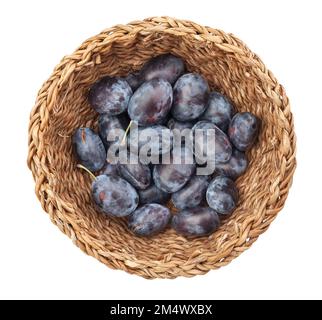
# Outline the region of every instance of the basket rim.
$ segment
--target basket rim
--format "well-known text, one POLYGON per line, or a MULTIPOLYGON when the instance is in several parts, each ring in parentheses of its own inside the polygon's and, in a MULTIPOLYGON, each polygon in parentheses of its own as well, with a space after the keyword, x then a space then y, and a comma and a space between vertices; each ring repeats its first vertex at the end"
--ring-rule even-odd
POLYGON ((77 48, 73 54, 64 57, 54 70, 52 74, 39 90, 35 105, 31 111, 28 132, 28 156, 27 163, 35 181, 35 192, 43 208, 49 215, 53 223, 57 225, 61 231, 71 238, 76 245, 86 253, 94 257, 111 268, 117 268, 149 279, 158 278, 174 278, 178 276, 190 277, 195 275, 204 274, 211 270, 226 265, 252 245, 263 232, 265 232, 278 213, 283 207, 292 183, 292 179, 296 166, 296 139, 292 114, 290 110, 290 105, 284 89, 256 54, 249 50, 245 44, 232 34, 228 34, 218 29, 203 26, 187 20, 182 20, 169 17, 153 17, 138 21, 134 21, 124 25, 118 25, 104 30, 100 33, 86 40, 77 48), (252 231, 253 236, 248 239, 247 235, 244 239, 227 250, 227 254, 213 263, 208 263, 201 269, 197 258, 192 262, 189 268, 177 266, 174 269, 171 263, 166 263, 162 266, 157 262, 146 262, 138 260, 134 257, 123 257, 116 253, 99 251, 89 243, 84 243, 80 234, 64 217, 64 213, 73 209, 62 203, 58 205, 46 200, 49 192, 46 183, 49 172, 44 155, 44 147, 43 132, 50 118, 50 113, 54 106, 55 99, 54 94, 62 88, 70 79, 74 73, 80 70, 85 65, 92 63, 93 56, 105 46, 107 42, 111 43, 127 38, 134 37, 138 34, 146 37, 156 32, 169 34, 179 37, 190 37, 195 40, 204 43, 210 42, 222 51, 238 56, 241 60, 253 65, 256 75, 266 83, 271 97, 278 106, 286 126, 285 133, 288 143, 284 146, 283 155, 287 169, 276 186, 281 190, 275 203, 270 203, 270 208, 273 208, 269 221, 261 226, 250 225, 248 234, 252 231))

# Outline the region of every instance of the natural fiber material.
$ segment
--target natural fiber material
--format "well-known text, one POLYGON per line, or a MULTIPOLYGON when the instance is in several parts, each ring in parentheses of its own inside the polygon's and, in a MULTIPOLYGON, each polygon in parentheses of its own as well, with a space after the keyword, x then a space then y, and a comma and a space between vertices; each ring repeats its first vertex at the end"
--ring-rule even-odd
POLYGON ((28 163, 36 183, 36 193, 44 209, 61 231, 68 235, 80 249, 112 268, 119 269, 148 278, 170 278, 199 275, 227 264, 250 246, 269 226, 283 206, 290 188, 296 164, 294 127, 288 99, 283 88, 259 58, 234 36, 221 31, 190 22, 165 17, 148 19, 110 28, 84 42, 73 54, 64 58, 41 88, 30 118, 28 163), (249 152, 250 165, 246 173, 236 181, 241 194, 239 205, 231 217, 224 221, 220 229, 210 236, 191 240, 183 238, 170 229, 150 239, 135 237, 127 228, 124 220, 108 218, 95 210, 90 194, 91 176, 78 168, 71 146, 71 136, 75 129, 81 126, 97 127, 97 115, 87 103, 87 90, 97 79, 105 75, 121 76, 138 69, 153 56, 169 52, 183 58, 190 71, 201 73, 208 81, 211 87, 220 91, 230 98, 238 111, 251 111, 263 120, 258 143, 249 152))

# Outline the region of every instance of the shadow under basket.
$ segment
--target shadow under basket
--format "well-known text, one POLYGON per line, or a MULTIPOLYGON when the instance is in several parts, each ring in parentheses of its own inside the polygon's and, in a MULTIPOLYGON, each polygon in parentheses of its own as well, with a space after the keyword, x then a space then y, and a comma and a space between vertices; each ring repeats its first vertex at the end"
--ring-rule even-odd
POLYGON ((295 152, 295 137, 292 116, 288 99, 283 88, 259 58, 253 53, 236 37, 216 29, 201 26, 195 23, 166 17, 157 17, 109 28, 84 42, 72 55, 64 57, 39 92, 36 103, 30 115, 28 165, 32 172, 36 185, 36 193, 43 208, 60 230, 70 237, 79 248, 111 268, 118 269, 147 278, 174 278, 178 276, 190 277, 203 274, 227 264, 252 245, 259 235, 267 229, 285 203, 296 165, 295 152), (87 102, 87 92, 94 82, 105 75, 122 76, 139 69, 149 58, 165 53, 171 53, 184 59, 188 70, 202 74, 207 80, 211 88, 219 91, 229 97, 238 111, 251 111, 263 121, 258 143, 248 153, 250 163, 247 172, 236 181, 241 195, 239 204, 232 216, 225 220, 215 233, 207 237, 187 239, 177 234, 169 228, 164 232, 151 238, 141 238, 133 235, 127 228, 125 220, 107 217, 95 210, 91 196, 91 176, 79 169, 72 151, 71 136, 76 128, 83 126, 97 127, 97 115, 87 102))

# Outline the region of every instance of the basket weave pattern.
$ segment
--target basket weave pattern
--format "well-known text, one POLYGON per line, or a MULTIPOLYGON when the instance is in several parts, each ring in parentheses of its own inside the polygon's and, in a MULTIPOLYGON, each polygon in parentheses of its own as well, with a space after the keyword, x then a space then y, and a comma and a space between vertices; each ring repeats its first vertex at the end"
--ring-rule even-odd
POLYGON ((199 275, 227 264, 250 246, 269 226, 283 206, 289 190, 296 165, 294 127, 288 99, 283 88, 258 57, 233 35, 187 21, 162 17, 148 19, 110 28, 87 40, 71 55, 64 57, 48 80, 43 84, 30 117, 28 165, 36 182, 36 194, 53 223, 73 241, 80 249, 112 268, 119 269, 148 278, 170 278, 199 275), (71 136, 75 129, 81 126, 97 127, 97 116, 87 103, 86 94, 91 84, 104 75, 124 75, 139 68, 152 57, 164 53, 171 53, 184 59, 189 71, 201 73, 208 81, 212 89, 218 90, 230 98, 238 111, 251 111, 263 120, 258 143, 248 153, 250 164, 246 173, 236 181, 241 194, 239 205, 232 216, 223 223, 219 230, 209 237, 187 240, 170 229, 150 239, 136 237, 127 229, 125 220, 108 218, 96 211, 93 205, 90 192, 91 178, 81 170, 77 169, 71 146, 71 136))

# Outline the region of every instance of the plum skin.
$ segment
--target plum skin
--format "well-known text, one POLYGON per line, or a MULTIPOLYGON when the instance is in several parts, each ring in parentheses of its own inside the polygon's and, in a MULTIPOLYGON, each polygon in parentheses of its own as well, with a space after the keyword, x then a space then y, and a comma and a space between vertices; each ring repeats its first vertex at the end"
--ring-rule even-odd
POLYGON ((137 189, 142 190, 146 189, 150 184, 151 180, 151 172, 149 166, 141 164, 141 163, 134 164, 128 163, 130 164, 118 164, 118 170, 120 175, 126 180, 134 187, 137 189))
POLYGON ((110 163, 106 161, 105 165, 103 167, 99 172, 99 175, 119 175, 118 166, 117 164, 110 163))
POLYGON ((170 209, 159 204, 153 203, 143 205, 143 206, 137 209, 129 216, 128 221, 128 225, 129 229, 137 235, 142 236, 151 236, 156 234, 160 232, 165 229, 169 222, 171 217, 170 209))
POLYGON ((228 162, 224 163, 217 163, 215 167, 216 172, 221 175, 231 178, 233 180, 235 180, 246 172, 248 165, 248 160, 246 154, 234 148, 232 152, 231 158, 230 158, 228 162))
POLYGON ((110 116, 107 114, 100 114, 98 121, 98 131, 106 149, 113 143, 117 143, 123 138, 125 131, 121 122, 119 118, 115 116, 110 116), (118 138, 113 141, 108 141, 107 138, 111 138, 112 134, 113 132, 114 134, 115 138, 117 133, 118 134, 118 138))
POLYGON ((72 137, 72 145, 77 158, 81 164, 89 170, 94 172, 100 170, 104 166, 106 159, 106 151, 103 143, 99 136, 92 129, 88 128, 77 128, 72 137))
POLYGON ((230 101, 223 95, 218 92, 214 91, 215 92, 210 93, 205 111, 200 118, 202 120, 206 120, 212 122, 224 132, 226 132, 228 128, 230 122, 235 112, 234 108, 230 101))
POLYGON ((194 122, 187 122, 189 121, 184 122, 178 121, 173 118, 170 118, 167 123, 167 127, 173 132, 173 137, 174 141, 180 141, 176 139, 180 139, 182 145, 184 145, 186 141, 187 136, 189 135, 189 130, 194 126, 194 122))
POLYGON ((146 126, 154 124, 158 124, 162 123, 170 111, 173 99, 172 87, 171 87, 170 83, 162 79, 153 79, 143 83, 135 92, 131 98, 128 105, 128 113, 130 118, 135 121, 141 126, 146 126))
POLYGON ((139 192, 140 204, 157 203, 161 204, 165 203, 169 200, 171 195, 159 189, 153 184, 147 188, 143 190, 139 190, 139 192))
POLYGON ((208 207, 198 207, 185 209, 176 214, 172 219, 171 225, 174 230, 178 233, 184 236, 189 237, 196 237, 209 235, 215 231, 219 227, 220 221, 217 213, 212 209, 208 207))
POLYGON ((240 151, 245 151, 251 147, 254 143, 258 135, 260 127, 260 120, 253 114, 249 112, 244 112, 240 113, 236 113, 232 119, 229 126, 228 133, 230 140, 235 147, 240 151))
POLYGON ((205 197, 206 192, 209 182, 208 183, 209 177, 207 176, 193 176, 183 188, 176 192, 172 194, 171 198, 172 202, 177 209, 181 210, 186 208, 190 208, 198 206, 205 197))
POLYGON ((238 190, 233 180, 227 177, 223 176, 216 176, 210 183, 207 190, 206 195, 206 199, 209 206, 213 209, 219 214, 224 215, 228 215, 233 212, 237 205, 239 195, 238 194, 238 190))
POLYGON ((138 193, 132 185, 122 178, 118 176, 105 175, 101 175, 96 177, 92 184, 92 195, 95 202, 102 212, 108 215, 119 217, 126 216, 130 214, 136 209, 138 205, 139 199, 138 193))
MULTIPOLYGON (((190 136, 191 142, 192 140, 191 146, 193 146, 196 157, 200 159, 201 154, 202 146, 206 141, 205 137, 207 136, 207 130, 214 130, 215 134, 214 148, 210 150, 215 152, 215 163, 223 163, 228 162, 230 158, 232 153, 232 147, 227 135, 214 124, 209 121, 201 120, 194 125, 190 136), (199 136, 196 134, 197 130, 199 130, 204 134, 199 136), (198 156, 199 153, 199 158, 198 156)), ((207 155, 208 158, 210 155, 207 155)))
POLYGON ((88 100, 90 104, 94 110, 101 114, 106 114, 114 116, 124 112, 127 108, 130 98, 133 93, 131 88, 128 83, 124 80, 120 78, 104 77, 96 82, 90 89, 88 95, 88 100))
POLYGON ((182 188, 189 180, 195 171, 196 166, 195 163, 185 163, 185 154, 183 148, 181 150, 181 163, 174 163, 174 158, 172 155, 170 164, 165 164, 155 165, 153 169, 153 178, 154 182, 157 187, 165 192, 170 193, 176 192, 182 188))
POLYGON ((142 82, 150 80, 156 78, 160 78, 165 80, 172 84, 183 74, 185 68, 184 63, 182 59, 171 54, 163 54, 165 55, 160 55, 153 58, 146 63, 143 67, 139 75, 142 82))
POLYGON ((167 153, 171 151, 173 144, 173 138, 172 133, 169 128, 162 125, 154 125, 147 127, 139 127, 131 131, 128 137, 128 146, 131 152, 136 153, 140 152, 141 148, 144 146, 150 146, 150 155, 155 156, 167 153), (163 144, 160 143, 163 142, 163 144))
POLYGON ((176 120, 181 121, 191 121, 198 118, 205 110, 208 97, 209 89, 208 85, 206 81, 201 75, 194 73, 189 73, 180 77, 177 81, 174 86, 173 93, 173 105, 171 111, 172 115, 176 120))

